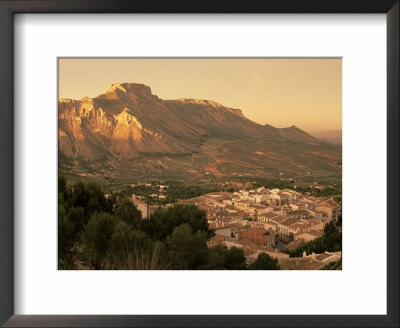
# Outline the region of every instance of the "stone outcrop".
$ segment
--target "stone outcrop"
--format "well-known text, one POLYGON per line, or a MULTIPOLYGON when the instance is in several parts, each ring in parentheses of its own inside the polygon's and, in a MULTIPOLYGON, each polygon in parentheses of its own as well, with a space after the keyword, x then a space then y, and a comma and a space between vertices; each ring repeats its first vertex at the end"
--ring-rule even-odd
MULTIPOLYGON (((320 144, 319 141, 305 132, 295 127, 279 129, 269 125, 260 125, 244 117, 241 110, 229 108, 211 100, 191 99, 163 100, 152 94, 150 87, 143 84, 131 83, 116 83, 111 85, 105 93, 93 98, 84 98, 80 100, 58 99, 58 137, 60 165, 70 171, 79 170, 95 170, 100 164, 105 174, 117 165, 124 163, 130 167, 135 163, 144 166, 149 173, 169 166, 152 164, 151 160, 139 161, 146 156, 157 158, 164 155, 170 158, 180 156, 185 160, 185 165, 176 165, 176 169, 193 170, 192 166, 194 153, 203 158, 204 167, 218 163, 216 156, 223 155, 225 159, 221 160, 222 164, 230 161, 225 158, 237 157, 236 150, 230 146, 221 148, 221 140, 229 141, 228 146, 234 141, 240 146, 240 142, 246 143, 255 139, 261 148, 251 153, 267 153, 265 141, 271 139, 320 144)), ((240 160, 235 161, 234 165, 241 165, 250 159, 246 152, 248 147, 246 146, 240 160)), ((243 166, 245 171, 250 167, 248 163, 243 166)))

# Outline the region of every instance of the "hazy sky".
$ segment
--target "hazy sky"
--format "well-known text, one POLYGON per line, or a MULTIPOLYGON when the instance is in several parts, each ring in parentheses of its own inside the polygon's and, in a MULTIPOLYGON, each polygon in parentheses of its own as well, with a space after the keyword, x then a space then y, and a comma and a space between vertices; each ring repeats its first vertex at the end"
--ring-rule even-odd
POLYGON ((341 59, 196 59, 94 59, 87 58, 83 59, 59 59, 59 98, 81 99, 85 96, 94 97, 105 92, 111 83, 122 82, 142 83, 151 87, 153 93, 162 99, 193 98, 214 100, 228 107, 242 109, 244 115, 253 121, 263 124, 267 123, 277 127, 285 127, 294 125, 309 132, 341 129, 342 109, 342 72, 341 59))

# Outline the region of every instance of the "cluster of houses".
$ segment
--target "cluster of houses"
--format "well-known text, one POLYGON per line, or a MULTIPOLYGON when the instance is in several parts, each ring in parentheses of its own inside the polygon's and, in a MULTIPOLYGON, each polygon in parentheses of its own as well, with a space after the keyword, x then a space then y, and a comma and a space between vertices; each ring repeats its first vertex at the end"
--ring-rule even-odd
MULTIPOLYGON (((262 187, 254 190, 242 190, 233 193, 225 192, 219 192, 207 194, 188 200, 181 201, 181 203, 194 204, 207 212, 207 217, 210 228, 215 230, 216 236, 210 241, 210 245, 225 243, 228 247, 233 246, 242 247, 249 259, 256 253, 262 251, 280 259, 288 258, 288 254, 280 252, 278 246, 287 245, 283 247, 295 248, 303 242, 307 242, 323 235, 325 224, 331 221, 337 221, 340 213, 340 206, 337 202, 330 198, 315 197, 310 195, 305 195, 290 189, 281 190, 277 189, 270 190, 262 187)), ((289 263, 290 259, 284 262, 289 263)))
MULTIPOLYGON (((243 249, 248 261, 252 261, 260 252, 264 252, 278 259, 282 269, 312 269, 320 268, 332 261, 336 261, 341 257, 341 253, 327 253, 323 255, 304 255, 303 259, 289 257, 287 253, 281 252, 285 248, 294 249, 300 245, 323 235, 325 225, 329 222, 333 221, 337 222, 341 211, 340 204, 331 198, 309 196, 290 189, 268 189, 262 187, 252 190, 241 190, 237 192, 217 192, 202 195, 192 199, 182 200, 178 203, 193 204, 206 211, 210 229, 215 229, 215 235, 209 242, 209 246, 223 243, 229 247, 235 246, 243 249)), ((155 208, 147 204, 141 197, 132 195, 132 200, 142 213, 143 218, 148 218, 155 208)))

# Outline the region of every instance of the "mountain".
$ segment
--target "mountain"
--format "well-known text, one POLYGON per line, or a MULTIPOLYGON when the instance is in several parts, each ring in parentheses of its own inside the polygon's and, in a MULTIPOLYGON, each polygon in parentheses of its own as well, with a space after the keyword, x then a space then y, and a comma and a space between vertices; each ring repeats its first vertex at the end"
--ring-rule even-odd
POLYGON ((139 180, 145 178, 162 178, 201 179, 208 175, 221 176, 231 175, 268 176, 281 173, 293 176, 313 173, 331 175, 340 172, 341 147, 330 145, 319 140, 294 126, 282 129, 267 125, 260 125, 246 118, 240 109, 229 108, 211 100, 189 99, 162 100, 152 93, 150 87, 135 83, 117 83, 111 85, 105 93, 93 98, 84 98, 80 100, 58 99, 58 128, 59 166, 61 173, 76 177, 88 176, 123 181, 139 180))
POLYGON ((324 131, 313 133, 313 136, 320 140, 333 144, 341 145, 342 143, 342 131, 340 130, 332 130, 328 131, 324 131))

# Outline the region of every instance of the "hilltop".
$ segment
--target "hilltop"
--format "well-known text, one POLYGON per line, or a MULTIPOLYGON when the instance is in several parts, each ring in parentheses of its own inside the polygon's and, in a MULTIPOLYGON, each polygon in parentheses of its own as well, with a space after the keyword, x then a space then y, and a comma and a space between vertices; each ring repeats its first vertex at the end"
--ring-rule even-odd
POLYGON ((137 180, 144 178, 172 178, 200 180, 214 176, 275 176, 280 174, 289 176, 320 175, 341 175, 341 146, 331 145, 316 138, 294 126, 282 129, 256 123, 246 118, 240 109, 230 108, 211 100, 203 99, 186 99, 164 100, 153 94, 150 87, 143 84, 133 83, 115 83, 110 86, 106 92, 93 98, 74 99, 59 99, 58 108, 59 164, 60 172, 68 176, 77 177, 92 177, 116 181, 137 180))

